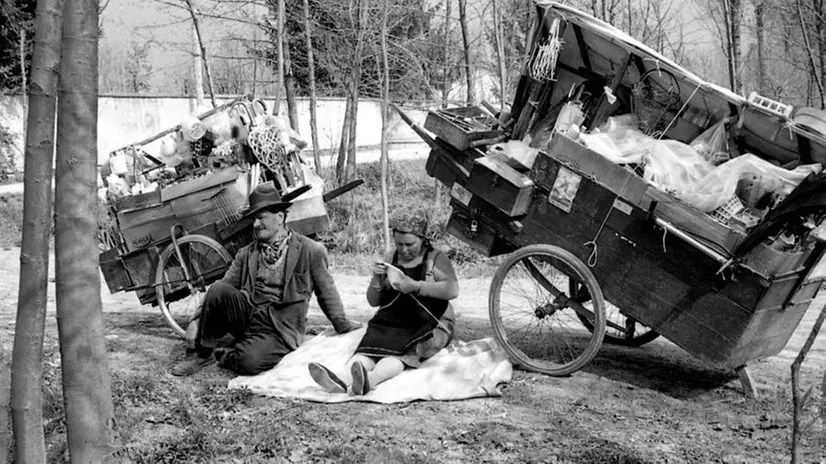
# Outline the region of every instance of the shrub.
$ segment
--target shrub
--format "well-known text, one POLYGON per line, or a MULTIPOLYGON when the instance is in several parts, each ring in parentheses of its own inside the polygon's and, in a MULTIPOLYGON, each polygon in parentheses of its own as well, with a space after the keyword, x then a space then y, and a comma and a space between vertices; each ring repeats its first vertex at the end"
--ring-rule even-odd
POLYGON ((0 123, 0 182, 6 181, 14 175, 16 170, 14 155, 16 149, 15 144, 14 136, 6 126, 0 123))
MULTIPOLYGON (((381 254, 384 248, 383 241, 383 231, 382 204, 380 200, 381 184, 380 168, 378 163, 360 164, 357 176, 365 183, 347 194, 326 204, 331 225, 319 237, 330 249, 342 253, 358 253, 381 254)), ((438 184, 441 190, 440 201, 436 202, 436 182, 425 173, 423 160, 405 160, 392 162, 388 170, 388 200, 390 213, 397 208, 425 208, 431 212, 431 226, 434 230, 434 243, 446 250, 456 264, 476 263, 481 257, 478 253, 461 241, 447 234, 445 228, 451 209, 449 205, 450 193, 443 185, 438 184)), ((329 185, 335 185, 335 181, 329 178, 324 180, 329 185)))

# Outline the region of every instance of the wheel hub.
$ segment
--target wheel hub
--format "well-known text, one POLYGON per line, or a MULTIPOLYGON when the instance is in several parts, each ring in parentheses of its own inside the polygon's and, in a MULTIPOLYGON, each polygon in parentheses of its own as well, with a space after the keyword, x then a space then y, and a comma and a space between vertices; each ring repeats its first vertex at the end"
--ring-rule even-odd
POLYGON ((566 294, 561 294, 557 297, 554 300, 536 308, 534 312, 536 318, 541 319, 554 315, 558 311, 567 308, 569 305, 569 299, 566 294))

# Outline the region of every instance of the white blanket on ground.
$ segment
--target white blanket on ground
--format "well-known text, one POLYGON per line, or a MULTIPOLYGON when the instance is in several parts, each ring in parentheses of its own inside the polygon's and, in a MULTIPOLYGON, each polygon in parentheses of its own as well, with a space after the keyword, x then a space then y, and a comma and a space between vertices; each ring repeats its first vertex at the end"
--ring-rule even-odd
POLYGON ((449 346, 421 364, 418 369, 407 369, 397 376, 377 386, 365 396, 358 397, 340 393, 332 394, 325 391, 311 379, 308 369, 309 362, 318 362, 329 368, 350 385, 352 378, 346 366, 366 330, 362 328, 347 334, 337 335, 331 328, 307 341, 295 351, 285 356, 279 364, 269 371, 253 376, 240 376, 229 381, 229 388, 247 388, 256 394, 274 397, 298 398, 320 402, 334 403, 350 401, 360 401, 384 403, 398 403, 419 400, 452 400, 501 395, 499 384, 511 381, 512 365, 504 351, 493 338, 489 338, 468 342, 454 340, 449 346))

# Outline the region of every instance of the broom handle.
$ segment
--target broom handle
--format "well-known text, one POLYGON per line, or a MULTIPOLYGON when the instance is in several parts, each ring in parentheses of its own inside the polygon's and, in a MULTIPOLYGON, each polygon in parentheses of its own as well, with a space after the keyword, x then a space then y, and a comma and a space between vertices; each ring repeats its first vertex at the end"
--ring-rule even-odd
POLYGON ((425 131, 420 127, 406 114, 402 110, 398 105, 393 102, 388 102, 398 113, 404 122, 414 130, 430 147, 434 149, 440 148, 433 138, 425 131))

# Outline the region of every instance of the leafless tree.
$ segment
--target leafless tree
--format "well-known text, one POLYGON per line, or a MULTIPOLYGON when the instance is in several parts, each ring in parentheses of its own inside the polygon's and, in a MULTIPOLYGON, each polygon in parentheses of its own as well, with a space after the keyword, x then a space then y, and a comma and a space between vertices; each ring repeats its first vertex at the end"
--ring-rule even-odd
POLYGON ((388 122, 390 78, 387 44, 387 23, 389 12, 388 0, 383 0, 382 11, 382 17, 380 31, 382 63, 382 92, 381 115, 382 123, 380 167, 382 208, 383 234, 385 250, 389 250, 391 247, 389 227, 389 216, 388 212, 389 208, 387 187, 389 158, 388 160, 388 122))
MULTIPOLYGON (((826 319, 826 306, 824 306, 815 322, 811 331, 808 337, 791 366, 791 375, 793 406, 793 425, 791 445, 791 463, 796 464, 800 463, 801 453, 800 449, 802 434, 804 428, 802 424, 804 408, 813 396, 814 386, 811 386, 801 397, 800 376, 800 369, 807 355, 815 341, 826 319)), ((824 373, 824 387, 826 387, 826 373, 824 373)), ((826 394, 826 389, 821 393, 826 394)))
POLYGON ((507 77, 502 34, 501 21, 497 0, 491 0, 493 17, 494 39, 494 45, 496 50, 497 66, 499 73, 499 90, 500 108, 503 112, 507 96, 506 92, 507 84, 507 77))
POLYGON ((46 462, 43 426, 41 387, 43 345, 47 300, 48 271, 52 205, 52 170, 55 141, 54 137, 56 96, 60 66, 63 4, 62 0, 42 0, 37 3, 35 22, 35 42, 32 67, 26 139, 23 237, 21 246, 19 292, 12 365, 12 414, 15 444, 15 462, 46 462))
POLYGON ((317 101, 315 77, 315 66, 312 35, 313 26, 310 17, 309 4, 309 0, 303 0, 303 9, 305 28, 305 36, 307 52, 310 105, 310 119, 311 137, 313 149, 313 156, 315 168, 317 173, 322 174, 322 169, 318 136, 317 117, 316 109, 317 101))
POLYGON ((471 52, 470 41, 468 33, 467 0, 458 0, 459 10, 459 18, 463 44, 464 67, 467 87, 466 100, 468 104, 473 104, 476 100, 473 76, 473 69, 471 65, 471 52))
POLYGON ((207 80, 207 87, 210 95, 210 99, 213 107, 217 106, 214 94, 212 76, 211 78, 209 63, 203 38, 202 37, 199 22, 198 15, 190 0, 184 0, 187 9, 190 15, 197 40, 199 48, 201 59, 207 80))
POLYGON ((55 178, 55 213, 56 295, 58 329, 62 366, 64 408, 66 415, 67 439, 71 462, 93 463, 102 462, 114 450, 114 416, 104 334, 96 237, 97 185, 98 45, 98 0, 65 0, 59 84, 56 173, 55 178))

